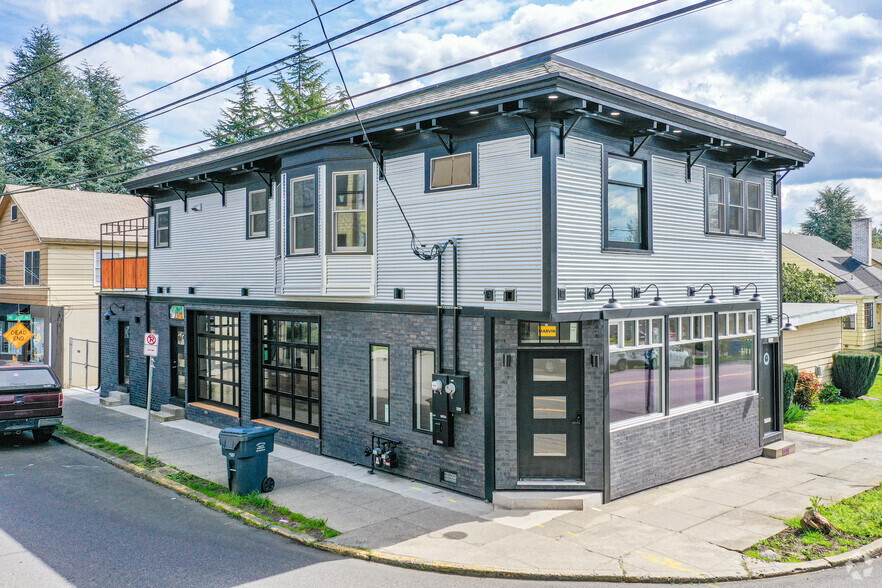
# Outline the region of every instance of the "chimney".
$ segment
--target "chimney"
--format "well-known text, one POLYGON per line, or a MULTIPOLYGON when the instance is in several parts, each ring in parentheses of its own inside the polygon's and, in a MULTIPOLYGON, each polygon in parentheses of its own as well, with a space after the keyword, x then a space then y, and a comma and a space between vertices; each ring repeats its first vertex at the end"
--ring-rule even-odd
POLYGON ((872 265, 872 218, 856 218, 852 220, 852 257, 858 261, 868 266, 872 265))

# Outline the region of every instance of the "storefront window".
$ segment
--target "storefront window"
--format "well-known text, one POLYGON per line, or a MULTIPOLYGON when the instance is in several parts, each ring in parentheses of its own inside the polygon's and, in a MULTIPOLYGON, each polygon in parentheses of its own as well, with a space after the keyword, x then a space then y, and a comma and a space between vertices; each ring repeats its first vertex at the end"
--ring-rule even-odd
POLYGON ((240 374, 239 319, 238 315, 215 313, 196 313, 196 377, 197 381, 196 398, 201 401, 208 401, 236 408, 240 407, 240 374))
POLYGON ((663 373, 663 347, 662 343, 663 323, 662 318, 645 318, 610 322, 609 377, 610 399, 610 422, 617 423, 634 418, 663 413, 662 379, 663 373))
POLYGON ((669 405, 671 410, 702 402, 713 401, 713 314, 669 317, 669 342, 668 365, 670 369, 669 380, 669 405))
POLYGON ((750 312, 743 312, 721 313, 718 320, 719 334, 719 391, 720 397, 749 392, 756 390, 755 379, 755 333, 753 329, 753 319, 750 312))
POLYGON ((319 430, 321 396, 319 326, 318 319, 309 319, 301 317, 263 317, 261 321, 261 403, 263 417, 317 431, 319 430))

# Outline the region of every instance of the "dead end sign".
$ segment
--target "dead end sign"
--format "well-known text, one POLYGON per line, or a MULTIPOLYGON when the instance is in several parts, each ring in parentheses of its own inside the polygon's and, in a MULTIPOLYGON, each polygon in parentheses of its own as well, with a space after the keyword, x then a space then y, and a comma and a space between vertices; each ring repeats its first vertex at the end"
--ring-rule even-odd
POLYGON ((158 349, 159 343, 158 336, 154 333, 146 333, 144 340, 144 348, 143 353, 145 356, 156 357, 158 356, 158 349))
POLYGON ((33 333, 21 322, 17 322, 14 326, 4 333, 4 338, 17 349, 19 349, 27 343, 33 337, 33 333))

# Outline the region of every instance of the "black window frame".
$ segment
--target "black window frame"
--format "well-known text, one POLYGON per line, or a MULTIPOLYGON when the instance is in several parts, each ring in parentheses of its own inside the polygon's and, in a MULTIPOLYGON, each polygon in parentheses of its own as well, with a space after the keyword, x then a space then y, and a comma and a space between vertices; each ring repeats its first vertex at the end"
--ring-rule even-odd
POLYGON ((766 213, 765 192, 765 184, 763 180, 757 181, 733 177, 724 173, 718 173, 706 169, 704 194, 705 212, 705 235, 741 237, 755 239, 765 239, 765 217, 766 213), (723 230, 715 230, 711 229, 710 214, 712 205, 710 201, 710 183, 712 177, 720 179, 722 184, 722 207, 723 215, 721 219, 723 230), (731 203, 730 184, 737 181, 742 187, 742 204, 738 209, 741 213, 742 226, 741 231, 734 231, 730 229, 730 212, 733 207, 731 203), (758 186, 760 220, 759 225, 759 232, 750 232, 750 212, 758 210, 749 206, 749 195, 751 186, 758 186))
POLYGON ((10 213, 11 217, 11 222, 13 222, 17 221, 19 216, 18 213, 18 207, 17 205, 13 205, 12 204, 10 213))
POLYGON ((130 386, 131 378, 131 334, 129 321, 117 321, 118 337, 118 385, 130 386))
POLYGON ((518 346, 537 346, 541 347, 556 346, 565 346, 580 347, 582 344, 582 328, 581 321, 546 322, 538 321, 518 320, 518 346), (524 335, 525 325, 532 325, 534 324, 540 327, 545 326, 556 326, 557 330, 557 334, 553 341, 548 337, 543 341, 540 334, 539 340, 535 341, 525 339, 524 335), (568 325, 573 323, 578 324, 577 333, 577 341, 573 342, 560 342, 560 337, 562 330, 561 325, 568 325))
POLYGON ((268 188, 262 188, 258 189, 248 189, 246 192, 246 240, 257 239, 264 239, 269 238, 270 232, 269 215, 270 197, 268 188), (265 218, 265 229, 263 234, 257 234, 253 232, 252 221, 252 216, 259 216, 260 212, 252 215, 252 197, 257 194, 263 194, 264 209, 262 214, 265 218))
POLYGON ((24 286, 39 286, 41 281, 40 271, 41 253, 39 249, 35 250, 29 250, 24 252, 24 286))
POLYGON ((154 210, 154 249, 170 248, 170 207, 164 207, 164 208, 154 210), (160 228, 159 225, 159 217, 164 214, 167 218, 167 226, 160 228), (166 233, 166 235, 164 243, 160 243, 160 231, 166 233))
POLYGON ((321 362, 321 320, 319 316, 279 315, 261 315, 257 323, 259 346, 257 352, 259 356, 256 387, 258 396, 259 418, 275 421, 294 427, 317 432, 321 431, 322 399, 321 362), (276 372, 276 387, 274 391, 268 391, 264 388, 266 368, 276 372), (294 323, 306 323, 306 342, 297 342, 294 337, 294 323), (281 397, 291 397, 291 420, 280 415, 281 397), (291 393, 287 394, 279 390, 280 373, 290 373, 291 393), (289 349, 290 368, 278 363, 278 349, 283 347, 289 349), (306 369, 295 367, 294 361, 298 349, 305 350, 307 361, 306 369), (291 323, 291 341, 280 339, 278 324, 291 323), (306 423, 297 419, 297 401, 306 403, 308 416, 306 423), (298 394, 296 383, 298 374, 306 377, 307 389, 305 394, 298 394), (265 394, 275 396, 275 414, 267 410, 265 394), (276 349, 273 355, 275 363, 268 363, 268 355, 264 352, 267 347, 276 349), (277 323, 268 329, 266 321, 272 321, 277 323), (313 398, 313 382, 317 382, 316 394, 313 398))
POLYGON ((429 420, 427 428, 420 428, 419 423, 420 404, 418 400, 418 392, 417 369, 419 353, 432 353, 433 372, 430 375, 430 382, 434 373, 436 357, 436 350, 433 348, 415 347, 412 351, 412 382, 413 420, 413 430, 416 432, 432 434, 432 420, 433 414, 431 410, 432 396, 431 385, 429 389, 429 403, 430 407, 429 420))
MULTIPOLYGON (((242 350, 241 336, 242 322, 239 313, 204 310, 197 310, 192 313, 193 331, 192 359, 190 363, 192 367, 194 384, 191 396, 194 401, 201 402, 241 412, 242 376, 241 372, 242 350), (235 319, 236 335, 225 335, 199 330, 200 317, 205 317, 207 326, 209 317, 226 317, 235 319), (213 339, 224 341, 236 341, 236 356, 234 360, 227 357, 212 355, 211 350, 211 343, 213 339), (212 400, 210 389, 213 382, 223 385, 233 386, 234 404, 223 403, 223 387, 221 391, 221 401, 212 400), (210 361, 216 361, 221 363, 221 378, 212 378, 210 361), (233 374, 233 380, 223 380, 223 365, 227 363, 232 364, 233 374), (203 379, 207 382, 207 397, 201 395, 201 388, 200 383, 203 379), (207 353, 202 354, 200 341, 206 339, 205 349, 207 353), (201 375, 200 371, 203 360, 205 364, 205 376, 201 375)), ((214 325, 218 327, 227 327, 233 325, 214 325)))
POLYGON ((383 343, 369 343, 369 399, 369 421, 389 426, 391 423, 391 396, 391 361, 391 345, 383 343), (378 419, 374 413, 374 364, 373 353, 375 348, 382 348, 386 349, 387 355, 387 379, 386 377, 387 393, 386 405, 388 408, 388 418, 385 420, 378 419))
POLYGON ((602 204, 602 235, 603 251, 622 252, 652 252, 651 164, 649 159, 631 157, 615 153, 604 152, 602 175, 603 179, 602 204), (642 218, 640 241, 636 243, 610 240, 609 235, 609 189, 610 184, 640 189, 640 214, 642 218), (632 162, 639 162, 643 168, 643 184, 639 185, 621 181, 609 179, 609 162, 611 158, 632 162))
POLYGON ((0 255, 0 286, 7 286, 7 255, 8 254, 4 253, 0 255))
MULTIPOLYGON (((286 194, 285 220, 286 226, 286 238, 285 249, 287 257, 295 257, 316 255, 318 252, 318 240, 320 239, 318 221, 318 200, 319 196, 318 183, 318 174, 312 173, 287 179, 288 184, 286 194), (298 250, 293 246, 296 235, 294 229, 295 227, 293 209, 293 186, 295 182, 306 181, 310 179, 313 181, 313 210, 311 214, 313 226, 313 241, 311 249, 298 250)), ((301 213, 297 216, 304 216, 310 213, 301 213)))

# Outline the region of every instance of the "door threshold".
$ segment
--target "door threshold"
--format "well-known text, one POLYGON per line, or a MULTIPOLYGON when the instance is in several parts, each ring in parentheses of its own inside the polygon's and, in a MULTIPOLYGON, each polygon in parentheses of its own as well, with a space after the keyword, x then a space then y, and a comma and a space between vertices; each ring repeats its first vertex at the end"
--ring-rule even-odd
POLYGON ((517 481, 517 486, 550 486, 573 487, 583 487, 587 485, 583 480, 565 479, 536 479, 532 478, 530 479, 522 479, 517 481))

